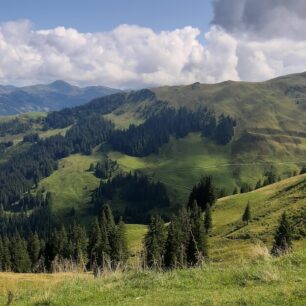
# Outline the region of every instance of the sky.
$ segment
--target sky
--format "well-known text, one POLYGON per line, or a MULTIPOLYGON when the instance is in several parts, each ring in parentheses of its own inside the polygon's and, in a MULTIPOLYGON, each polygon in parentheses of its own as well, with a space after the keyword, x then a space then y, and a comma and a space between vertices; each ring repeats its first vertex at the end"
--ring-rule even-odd
POLYGON ((19 1, 15 0, 5 1, 0 0, 0 84, 26 85, 51 82, 57 79, 62 79, 77 85, 101 85, 119 88, 138 88, 180 84, 189 84, 194 82, 213 83, 227 80, 260 81, 286 74, 306 71, 306 1, 302 0, 169 0, 165 1, 115 0, 109 1, 99 0, 65 0, 41 1, 35 0, 19 1))

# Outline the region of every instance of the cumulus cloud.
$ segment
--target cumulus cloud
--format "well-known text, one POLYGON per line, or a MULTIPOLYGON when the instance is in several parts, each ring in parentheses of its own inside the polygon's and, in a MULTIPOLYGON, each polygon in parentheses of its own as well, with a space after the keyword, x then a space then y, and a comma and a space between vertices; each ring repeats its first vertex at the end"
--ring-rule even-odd
POLYGON ((305 30, 306 26, 306 0, 214 0, 214 18, 212 23, 220 26, 226 30, 233 33, 247 35, 254 39, 287 38, 298 40, 306 39, 306 34, 305 30))
MULTIPOLYGON (((267 1, 257 1, 259 4, 251 9, 247 7, 256 2, 249 0, 219 0, 214 2, 215 8, 214 23, 207 33, 200 33, 199 29, 190 26, 172 31, 155 32, 151 29, 132 25, 121 25, 109 32, 82 33, 75 29, 62 27, 45 30, 35 30, 29 21, 23 21, 4 23, 0 25, 0 84, 11 84, 22 85, 46 82, 61 79, 80 85, 100 84, 120 88, 137 88, 163 85, 186 84, 196 82, 213 83, 230 79, 237 80, 259 81, 288 73, 306 70, 306 40, 302 38, 304 34, 296 25, 303 21, 302 13, 295 9, 290 11, 295 20, 291 22, 292 26, 287 34, 277 31, 272 35, 275 21, 271 21, 265 29, 261 20, 268 19, 269 14, 256 18, 255 11, 264 14, 267 1), (199 39, 201 34, 205 39, 204 45, 199 39), (227 5, 231 1, 231 6, 227 5)), ((272 16, 279 17, 280 11, 287 12, 287 2, 275 0, 269 2, 284 3, 271 11, 272 16)), ((289 2, 296 2, 299 9, 303 6, 303 1, 287 0, 289 2)))

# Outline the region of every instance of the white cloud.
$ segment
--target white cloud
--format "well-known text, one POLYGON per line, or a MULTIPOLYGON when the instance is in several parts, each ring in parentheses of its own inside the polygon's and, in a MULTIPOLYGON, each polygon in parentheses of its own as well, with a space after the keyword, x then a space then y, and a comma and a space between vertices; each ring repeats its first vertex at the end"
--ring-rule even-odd
POLYGON ((131 25, 121 25, 109 32, 93 33, 81 33, 74 29, 61 27, 47 30, 34 30, 29 21, 20 21, 0 24, 0 84, 14 84, 19 85, 48 82, 58 79, 63 79, 80 85, 97 84, 123 88, 136 88, 152 86, 193 83, 197 81, 213 83, 229 79, 236 80, 261 80, 287 73, 306 70, 306 41, 299 40, 295 37, 291 38, 278 37, 270 40, 264 40, 249 36, 238 35, 219 26, 212 26, 207 33, 201 34, 197 28, 187 27, 171 31, 165 31, 157 33, 150 29, 131 25), (200 42, 199 35, 205 35, 205 45, 200 42))

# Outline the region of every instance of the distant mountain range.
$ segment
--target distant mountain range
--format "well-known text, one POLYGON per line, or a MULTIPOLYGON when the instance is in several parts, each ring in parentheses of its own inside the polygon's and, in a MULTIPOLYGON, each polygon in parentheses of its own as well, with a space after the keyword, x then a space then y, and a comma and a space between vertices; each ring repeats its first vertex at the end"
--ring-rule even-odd
POLYGON ((85 103, 95 98, 104 96, 120 92, 120 90, 115 89, 102 86, 92 86, 81 88, 70 84, 64 81, 58 80, 49 84, 41 84, 23 87, 7 86, 0 86, 0 115, 13 115, 21 113, 36 111, 46 111, 59 110, 63 108, 77 106, 85 103))

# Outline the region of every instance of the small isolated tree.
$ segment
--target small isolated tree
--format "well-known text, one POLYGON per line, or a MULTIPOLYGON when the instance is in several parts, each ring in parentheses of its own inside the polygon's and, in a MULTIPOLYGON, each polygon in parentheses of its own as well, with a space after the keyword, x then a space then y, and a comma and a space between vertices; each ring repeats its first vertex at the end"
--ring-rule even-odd
POLYGON ((279 224, 274 237, 274 243, 271 251, 272 255, 278 256, 283 254, 289 251, 292 245, 292 229, 289 223, 285 211, 281 216, 279 224))
POLYGON ((249 222, 251 218, 250 202, 249 204, 249 201, 245 209, 242 217, 242 221, 246 223, 248 225, 249 222))
POLYGON ((204 225, 206 233, 207 233, 211 230, 212 226, 212 218, 211 207, 208 205, 205 212, 204 225))
POLYGON ((235 195, 239 193, 239 190, 237 186, 236 186, 233 191, 233 195, 235 195))

